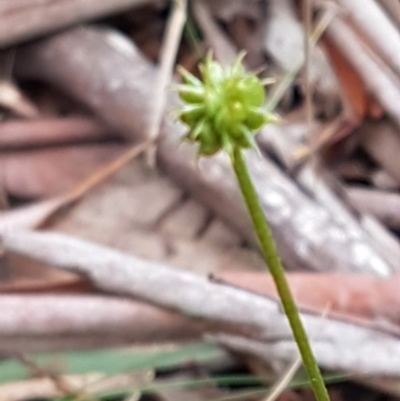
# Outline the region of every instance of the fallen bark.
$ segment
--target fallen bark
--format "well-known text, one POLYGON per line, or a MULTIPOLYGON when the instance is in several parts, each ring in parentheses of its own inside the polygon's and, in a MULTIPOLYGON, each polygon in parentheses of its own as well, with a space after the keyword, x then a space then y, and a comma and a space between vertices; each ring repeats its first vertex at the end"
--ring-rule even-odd
MULTIPOLYGON (((39 294, 40 288, 33 293, 15 294, 4 294, 5 289, 8 293, 9 289, 5 284, 0 287, 0 349, 0 353, 27 352, 42 350, 66 349, 73 344, 76 348, 137 343, 147 343, 200 338, 203 332, 209 333, 225 329, 215 324, 195 321, 143 303, 123 299, 106 297, 97 295, 39 294)), ((327 317, 384 332, 400 335, 400 298, 398 294, 398 275, 387 281, 372 276, 300 273, 287 275, 295 299, 301 311, 319 316, 325 313, 327 317)), ((278 299, 273 280, 267 272, 227 271, 216 274, 212 281, 258 293, 272 299, 278 299)), ((54 291, 55 288, 47 284, 47 291, 54 291)))
POLYGON ((149 2, 149 0, 114 0, 111 2, 106 1, 90 0, 18 0, 16 1, 8 1, 0 3, 0 47, 4 47, 34 38, 41 35, 89 20, 114 14, 149 2))
POLYGON ((142 56, 129 39, 116 31, 110 29, 92 28, 78 28, 39 42, 35 45, 28 45, 18 50, 16 58, 16 73, 21 76, 34 78, 46 81, 61 88, 90 107, 104 121, 124 134, 128 139, 139 141, 146 139, 147 128, 151 120, 151 113, 153 100, 151 96, 156 76, 156 69, 142 56))
MULTIPOLYGON (((24 48, 18 52, 16 68, 20 75, 28 75, 45 80, 63 89, 90 107, 111 126, 115 127, 126 137, 138 141, 144 139, 152 109, 152 101, 149 94, 157 72, 127 39, 110 30, 94 28, 80 28, 24 48), (92 65, 98 66, 94 71, 92 65)), ((260 158, 254 154, 248 154, 249 169, 256 185, 266 217, 270 221, 279 250, 286 265, 291 268, 303 268, 324 270, 371 272, 375 274, 388 275, 395 269, 365 241, 352 235, 336 218, 310 199, 284 174, 267 158, 260 158)), ((216 157, 201 160, 199 169, 194 168, 194 151, 192 147, 178 146, 184 127, 167 121, 158 149, 158 159, 161 167, 174 179, 241 233, 247 239, 255 244, 254 234, 234 178, 225 159, 216 157)), ((170 105, 177 104, 171 96, 170 105)))
MULTIPOLYGON (((275 355, 281 360, 293 360, 297 352, 296 344, 292 340, 290 329, 277 302, 254 293, 211 281, 206 278, 183 271, 169 268, 157 262, 147 261, 100 246, 60 234, 27 232, 4 233, 3 244, 7 249, 58 267, 64 270, 76 272, 85 276, 97 287, 105 291, 132 297, 191 317, 219 324, 225 333, 245 335, 263 342, 270 355, 275 355)), ((344 370, 361 374, 399 376, 400 341, 396 337, 352 324, 303 313, 302 319, 309 335, 318 361, 323 367, 334 370, 344 370), (373 351, 374 358, 370 358, 373 351)))
POLYGON ((30 294, 22 295, 3 295, 0 298, 0 353, 7 354, 26 352, 53 351, 126 345, 134 343, 152 343, 163 341, 186 340, 199 338, 204 330, 213 331, 212 325, 207 325, 188 320, 176 314, 162 310, 146 304, 125 299, 112 298, 96 295, 34 295, 30 294))

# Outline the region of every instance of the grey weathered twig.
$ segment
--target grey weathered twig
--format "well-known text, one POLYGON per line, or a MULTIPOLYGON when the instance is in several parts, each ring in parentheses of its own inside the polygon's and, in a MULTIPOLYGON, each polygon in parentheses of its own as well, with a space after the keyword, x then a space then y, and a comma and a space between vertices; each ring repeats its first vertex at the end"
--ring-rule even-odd
MULTIPOLYGON (((293 360, 293 356, 297 351, 288 325, 277 302, 244 290, 227 286, 187 272, 169 268, 157 262, 147 261, 100 246, 61 234, 33 232, 11 232, 3 235, 3 243, 6 249, 40 260, 66 270, 77 272, 87 277, 98 287, 106 291, 130 296, 175 311, 190 317, 224 324, 224 331, 232 333, 239 330, 251 334, 264 343, 266 351, 282 360, 293 360)), ((329 369, 350 371, 365 374, 400 376, 400 343, 398 338, 356 325, 323 318, 303 313, 302 318, 307 330, 312 336, 313 349, 320 364, 329 369), (369 357, 373 351, 374 358, 369 357)))
POLYGON ((36 77, 56 85, 83 102, 96 112, 99 118, 118 130, 130 139, 138 141, 147 140, 148 129, 152 116, 153 101, 150 95, 156 76, 157 71, 139 52, 128 38, 113 30, 95 28, 78 28, 42 41, 34 45, 23 47, 18 50, 16 60, 16 73, 21 76, 36 77))
POLYGON ((210 330, 211 326, 189 321, 183 317, 145 304, 128 300, 94 295, 14 295, 2 294, 0 298, 0 351, 3 355, 18 352, 34 352, 67 349, 124 345, 136 342, 156 342, 180 339, 189 339, 198 338, 204 328, 210 330))

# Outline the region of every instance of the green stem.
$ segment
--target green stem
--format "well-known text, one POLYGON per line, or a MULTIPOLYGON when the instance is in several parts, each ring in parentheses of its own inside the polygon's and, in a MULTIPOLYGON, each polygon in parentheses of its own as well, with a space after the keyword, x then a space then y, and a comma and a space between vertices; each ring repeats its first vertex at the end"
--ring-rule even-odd
POLYGON ((235 147, 231 159, 238 182, 261 246, 264 257, 274 281, 285 313, 289 321, 293 334, 295 340, 297 344, 307 373, 317 401, 329 401, 329 397, 321 374, 310 346, 307 335, 301 322, 298 310, 290 290, 280 258, 278 253, 269 227, 259 202, 257 194, 251 180, 244 160, 240 148, 235 147))

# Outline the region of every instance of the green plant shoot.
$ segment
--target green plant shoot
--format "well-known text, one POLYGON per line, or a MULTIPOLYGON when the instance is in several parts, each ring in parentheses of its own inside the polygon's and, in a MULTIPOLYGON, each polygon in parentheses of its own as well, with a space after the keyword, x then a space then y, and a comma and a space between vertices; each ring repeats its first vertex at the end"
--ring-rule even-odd
POLYGON ((230 67, 223 67, 208 54, 204 62, 199 67, 201 79, 197 78, 181 67, 179 71, 184 83, 178 86, 178 93, 184 104, 179 112, 179 118, 189 129, 185 139, 198 144, 198 156, 211 156, 223 149, 229 156, 262 250, 263 255, 276 286, 283 309, 288 319, 317 401, 329 401, 329 396, 311 348, 294 300, 287 282, 286 276, 269 227, 261 207, 242 154, 242 148, 256 148, 254 135, 264 124, 278 121, 277 116, 267 112, 262 108, 264 101, 264 83, 255 74, 246 72, 242 64, 243 52, 230 67))

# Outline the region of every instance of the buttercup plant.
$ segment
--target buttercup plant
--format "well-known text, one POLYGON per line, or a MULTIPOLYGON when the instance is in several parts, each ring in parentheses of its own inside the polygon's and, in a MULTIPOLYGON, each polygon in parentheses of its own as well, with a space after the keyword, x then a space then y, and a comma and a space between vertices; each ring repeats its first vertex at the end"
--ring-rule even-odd
POLYGON ((181 67, 179 71, 185 84, 178 86, 178 92, 181 99, 186 103, 182 108, 179 115, 181 120, 191 128, 185 138, 199 144, 199 155, 213 155, 222 149, 232 156, 235 148, 243 148, 256 147, 252 133, 268 122, 277 122, 277 117, 260 109, 264 102, 264 85, 255 74, 246 74, 241 62, 245 53, 240 54, 232 66, 225 68, 213 60, 210 52, 204 64, 200 64, 201 81, 181 67))
POLYGON ((184 104, 179 111, 179 118, 189 129, 185 139, 198 144, 198 156, 211 156, 223 149, 229 156, 262 250, 263 255, 276 286, 283 309, 288 319, 317 401, 329 401, 329 396, 314 356, 287 281, 284 270, 269 227, 261 207, 242 154, 242 148, 256 148, 254 133, 266 123, 277 122, 276 116, 263 110, 265 81, 261 81, 255 73, 247 73, 242 65, 243 53, 239 55, 235 62, 230 67, 223 67, 213 59, 210 53, 199 67, 201 79, 197 78, 183 68, 178 69, 184 82, 177 89, 180 97, 184 104))

